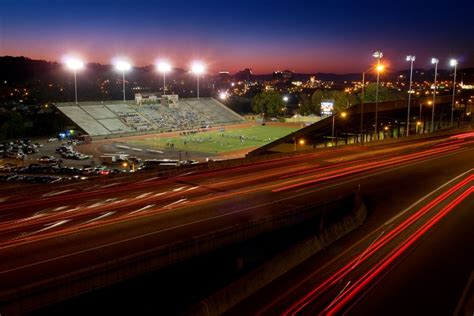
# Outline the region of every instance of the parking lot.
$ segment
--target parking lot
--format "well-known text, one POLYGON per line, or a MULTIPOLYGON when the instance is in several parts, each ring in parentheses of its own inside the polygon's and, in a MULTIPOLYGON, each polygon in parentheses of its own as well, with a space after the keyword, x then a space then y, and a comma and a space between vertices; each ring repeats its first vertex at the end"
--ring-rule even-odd
POLYGON ((131 171, 129 168, 124 168, 122 164, 118 164, 111 166, 102 166, 95 157, 84 155, 75 149, 79 142, 69 140, 61 141, 55 138, 36 141, 32 141, 27 139, 10 141, 0 143, 0 182, 49 183, 54 183, 66 181, 83 180, 93 176, 103 176, 122 173, 131 171))

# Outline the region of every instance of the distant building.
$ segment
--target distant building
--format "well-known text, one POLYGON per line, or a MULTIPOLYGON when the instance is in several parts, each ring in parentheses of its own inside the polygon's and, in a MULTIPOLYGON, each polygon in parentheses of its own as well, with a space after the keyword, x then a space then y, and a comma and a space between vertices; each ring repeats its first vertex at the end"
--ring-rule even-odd
POLYGON ((136 93, 135 96, 135 100, 137 105, 147 104, 154 103, 158 103, 158 93, 155 92, 151 93, 153 92, 146 93, 148 92, 143 92, 139 93, 136 93))
POLYGON ((282 71, 277 71, 273 72, 273 79, 277 79, 275 80, 282 79, 288 80, 291 79, 293 76, 293 72, 289 70, 286 70, 282 71))
POLYGON ((230 79, 230 75, 228 71, 223 71, 219 72, 219 77, 220 81, 224 81, 223 82, 231 80, 230 79))
POLYGON ((174 94, 176 95, 162 95, 161 98, 161 104, 165 106, 167 106, 171 108, 179 106, 178 105, 179 99, 178 95, 174 94))
POLYGON ((235 76, 236 79, 242 81, 250 81, 253 79, 253 75, 252 70, 251 68, 245 68, 245 69, 236 73, 235 76))

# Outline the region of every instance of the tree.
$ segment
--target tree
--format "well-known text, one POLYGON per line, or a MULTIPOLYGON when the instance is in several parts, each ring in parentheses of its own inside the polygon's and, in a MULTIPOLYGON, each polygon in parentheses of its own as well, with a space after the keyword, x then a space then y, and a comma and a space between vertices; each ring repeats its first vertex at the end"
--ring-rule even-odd
POLYGON ((0 139, 9 139, 23 137, 25 134, 25 129, 24 122, 21 116, 18 112, 8 110, 0 114, 0 139))
MULTIPOLYGON (((378 97, 378 101, 381 102, 385 101, 402 100, 406 98, 405 92, 404 93, 392 88, 388 88, 384 86, 379 85, 378 97)), ((371 83, 365 88, 364 95, 364 102, 370 103, 371 102, 375 102, 376 98, 376 91, 377 87, 376 83, 371 83)), ((359 99, 363 99, 361 93, 358 94, 359 99)))
POLYGON ((318 114, 319 116, 320 110, 320 105, 316 107, 313 103, 310 96, 305 94, 301 94, 299 98, 299 101, 298 114, 306 116, 310 114, 318 114))
POLYGON ((267 115, 273 116, 282 113, 282 110, 285 106, 284 102, 281 96, 278 92, 272 91, 262 92, 253 97, 252 102, 252 108, 255 113, 261 113, 267 115))
MULTIPOLYGON (((316 108, 317 104, 320 108, 321 101, 327 99, 334 100, 334 108, 336 112, 344 110, 353 105, 357 103, 357 97, 343 91, 331 90, 318 90, 313 93, 312 98, 313 108, 316 108)), ((320 113, 315 113, 318 114, 320 113)))

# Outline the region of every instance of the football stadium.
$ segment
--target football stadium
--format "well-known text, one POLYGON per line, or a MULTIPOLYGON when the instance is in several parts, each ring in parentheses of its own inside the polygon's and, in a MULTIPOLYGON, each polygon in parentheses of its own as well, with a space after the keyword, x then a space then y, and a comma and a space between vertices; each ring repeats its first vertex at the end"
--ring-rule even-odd
POLYGON ((180 98, 176 95, 164 95, 159 97, 155 94, 135 94, 135 101, 109 101, 69 103, 60 103, 56 105, 59 111, 71 121, 84 135, 88 135, 93 142, 88 153, 98 155, 105 153, 112 153, 123 152, 149 158, 160 154, 162 158, 176 158, 176 153, 181 152, 201 160, 207 157, 214 157, 231 158, 242 156, 251 150, 259 147, 293 132, 297 129, 296 124, 269 123, 265 125, 254 122, 248 122, 241 116, 214 98, 180 98))

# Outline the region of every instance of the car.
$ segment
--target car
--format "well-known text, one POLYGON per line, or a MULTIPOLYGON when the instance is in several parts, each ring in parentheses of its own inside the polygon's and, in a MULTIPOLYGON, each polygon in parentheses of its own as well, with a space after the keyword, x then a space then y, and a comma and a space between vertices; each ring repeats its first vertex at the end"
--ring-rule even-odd
POLYGON ((49 138, 48 141, 49 143, 58 141, 60 139, 56 138, 49 138))
POLYGON ((36 160, 38 160, 38 162, 45 163, 54 164, 60 163, 64 162, 60 159, 58 159, 53 156, 42 156, 36 160))
POLYGON ((8 158, 17 159, 23 159, 24 155, 22 152, 9 152, 7 155, 8 158))
POLYGON ((19 176, 15 173, 14 173, 7 175, 6 180, 7 181, 12 181, 17 180, 15 179, 19 176))
POLYGON ((17 167, 15 166, 17 165, 10 163, 5 163, 7 164, 0 165, 0 170, 8 172, 9 171, 17 167))
POLYGON ((83 154, 77 153, 76 154, 74 159, 79 160, 84 160, 89 159, 89 156, 83 154))

